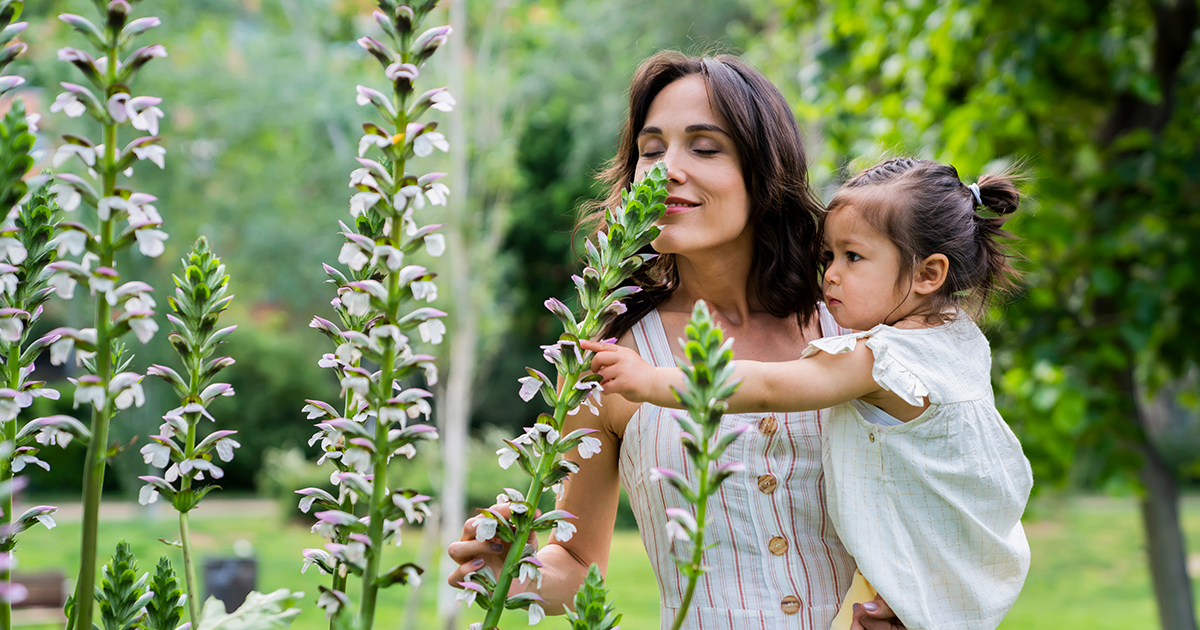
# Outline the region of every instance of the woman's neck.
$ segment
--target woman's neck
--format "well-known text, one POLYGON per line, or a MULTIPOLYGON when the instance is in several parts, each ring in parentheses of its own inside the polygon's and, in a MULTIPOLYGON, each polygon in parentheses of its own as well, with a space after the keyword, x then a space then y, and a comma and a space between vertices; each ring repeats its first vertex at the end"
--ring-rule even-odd
POLYGON ((734 252, 722 247, 722 251, 701 254, 675 255, 675 264, 678 275, 678 286, 662 305, 664 309, 690 312, 697 300, 704 300, 711 311, 717 312, 732 325, 737 326, 748 320, 752 312, 760 310, 756 296, 752 294, 750 277, 753 255, 749 252, 734 252))

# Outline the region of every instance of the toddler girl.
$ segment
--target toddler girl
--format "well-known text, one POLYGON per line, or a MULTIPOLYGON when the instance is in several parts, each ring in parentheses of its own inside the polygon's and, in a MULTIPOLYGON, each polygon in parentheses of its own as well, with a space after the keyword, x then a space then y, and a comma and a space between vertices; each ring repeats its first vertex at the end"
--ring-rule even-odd
MULTIPOLYGON (((856 560, 860 571, 833 628, 850 628, 848 604, 873 599, 872 585, 909 630, 993 630, 1015 602, 1029 567, 1029 548, 1020 521, 1032 484, 1031 470, 1017 440, 995 408, 990 381, 991 349, 970 315, 981 313, 995 290, 1009 286, 1015 276, 1003 239, 1003 221, 1018 208, 1019 195, 1009 177, 990 175, 967 187, 953 167, 928 160, 892 159, 857 175, 837 192, 823 219, 825 305, 841 327, 859 332, 812 341, 800 360, 776 363, 736 362, 736 376, 742 383, 729 402, 729 413, 834 409, 823 430, 823 466, 829 511, 841 540, 856 560), (981 206, 995 216, 977 214, 981 206)), ((679 408, 670 390, 684 387, 680 369, 651 367, 635 351, 612 344, 586 342, 583 347, 597 352, 591 369, 604 377, 603 388, 633 401, 679 408)))

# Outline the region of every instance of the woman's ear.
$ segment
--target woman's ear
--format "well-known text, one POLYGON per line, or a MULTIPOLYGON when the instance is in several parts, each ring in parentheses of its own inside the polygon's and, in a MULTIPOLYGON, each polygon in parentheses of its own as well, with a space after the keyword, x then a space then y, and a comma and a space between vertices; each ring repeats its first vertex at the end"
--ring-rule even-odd
POLYGON ((929 295, 934 293, 942 287, 948 277, 949 265, 948 259, 944 254, 936 253, 917 263, 913 276, 913 292, 919 295, 929 295))

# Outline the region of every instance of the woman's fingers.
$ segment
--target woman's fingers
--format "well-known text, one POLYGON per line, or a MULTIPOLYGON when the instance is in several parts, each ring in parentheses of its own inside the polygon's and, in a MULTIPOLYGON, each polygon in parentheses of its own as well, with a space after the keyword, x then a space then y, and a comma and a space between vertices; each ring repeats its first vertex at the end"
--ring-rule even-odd
POLYGON ((853 605, 854 612, 851 630, 905 630, 905 626, 897 617, 881 596, 877 595, 874 601, 853 605))
MULTIPOLYGON (((503 563, 503 558, 509 546, 497 537, 481 541, 476 538, 477 529, 481 516, 477 516, 466 521, 460 541, 450 544, 447 549, 447 553, 459 566, 446 578, 449 584, 457 588, 466 575, 489 565, 497 574, 503 563)), ((507 519, 511 516, 509 505, 492 505, 489 510, 507 519)))

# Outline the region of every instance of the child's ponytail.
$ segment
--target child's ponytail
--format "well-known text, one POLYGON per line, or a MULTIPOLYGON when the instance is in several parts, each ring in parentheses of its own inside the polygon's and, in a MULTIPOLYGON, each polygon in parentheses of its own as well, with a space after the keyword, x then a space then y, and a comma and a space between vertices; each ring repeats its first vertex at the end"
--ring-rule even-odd
POLYGON ((980 177, 974 186, 978 191, 979 209, 985 214, 976 213, 976 241, 979 247, 980 276, 977 291, 981 300, 980 307, 986 307, 995 291, 1006 291, 1015 288, 1020 275, 1012 263, 1015 255, 1007 243, 1015 237, 1002 227, 1019 207, 1020 195, 1012 177, 1006 174, 988 174, 980 177), (989 213, 995 216, 985 216, 989 213))

